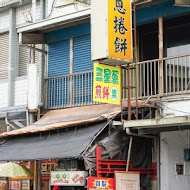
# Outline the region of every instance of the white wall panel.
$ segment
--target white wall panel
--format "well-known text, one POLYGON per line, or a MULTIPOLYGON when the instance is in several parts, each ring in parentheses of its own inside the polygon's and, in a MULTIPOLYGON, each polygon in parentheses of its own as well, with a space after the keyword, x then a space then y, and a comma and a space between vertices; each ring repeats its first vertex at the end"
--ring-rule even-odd
POLYGON ((177 175, 175 167, 176 164, 184 164, 184 149, 188 148, 188 131, 178 131, 174 132, 165 132, 161 133, 160 143, 161 145, 161 165, 160 163, 161 169, 161 190, 189 190, 190 188, 190 176, 181 175, 177 175))
POLYGON ((5 11, 5 12, 0 13, 0 30, 7 29, 9 28, 9 11, 5 11))
POLYGON ((15 82, 15 96, 14 98, 15 106, 18 106, 27 105, 27 100, 28 84, 28 80, 26 76, 22 77, 17 77, 16 81, 15 82))
POLYGON ((4 81, 0 81, 0 90, 1 88, 0 93, 0 108, 3 108, 8 106, 8 81, 6 80, 7 81, 2 82, 4 81))
POLYGON ((17 26, 26 24, 32 21, 31 12, 31 10, 32 4, 27 4, 29 5, 22 6, 17 8, 16 11, 16 24, 17 26))
POLYGON ((184 116, 189 116, 190 114, 190 100, 183 100, 179 101, 165 102, 163 102, 163 116, 165 117, 169 117, 173 116, 171 117, 184 116))
POLYGON ((36 13, 35 11, 36 15, 36 21, 37 21, 41 20, 41 16, 42 12, 41 14, 42 11, 40 5, 40 1, 37 1, 36 4, 36 13))

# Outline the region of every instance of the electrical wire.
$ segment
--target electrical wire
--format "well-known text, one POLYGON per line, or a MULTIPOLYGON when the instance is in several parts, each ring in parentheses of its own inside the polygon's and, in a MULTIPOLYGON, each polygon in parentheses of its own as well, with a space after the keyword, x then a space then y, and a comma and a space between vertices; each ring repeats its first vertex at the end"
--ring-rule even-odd
POLYGON ((52 4, 51 10, 47 18, 50 18, 53 12, 53 10, 55 7, 57 0, 54 0, 52 4))

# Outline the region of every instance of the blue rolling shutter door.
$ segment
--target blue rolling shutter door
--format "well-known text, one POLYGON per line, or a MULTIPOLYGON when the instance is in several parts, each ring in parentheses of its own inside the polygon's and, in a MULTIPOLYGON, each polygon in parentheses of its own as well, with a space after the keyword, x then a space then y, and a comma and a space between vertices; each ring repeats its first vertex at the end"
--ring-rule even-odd
POLYGON ((62 107, 69 104, 69 77, 67 76, 58 78, 56 76, 64 75, 69 74, 70 62, 70 40, 66 40, 56 43, 49 44, 48 71, 48 77, 56 77, 48 80, 48 107, 51 108, 58 107, 62 107))
POLYGON ((74 38, 73 47, 74 45, 73 56, 73 72, 76 73, 88 71, 93 70, 93 64, 91 60, 91 37, 90 35, 87 35, 83 36, 74 38))
MULTIPOLYGON (((76 73, 84 72, 93 70, 93 64, 91 60, 91 36, 89 35, 86 35, 82 36, 74 38, 73 43, 73 72, 76 73)), ((86 73, 88 74, 83 74, 75 75, 74 80, 74 103, 79 105, 82 104, 86 103, 87 104, 91 102, 92 102, 92 86, 93 78, 92 73, 86 73)))

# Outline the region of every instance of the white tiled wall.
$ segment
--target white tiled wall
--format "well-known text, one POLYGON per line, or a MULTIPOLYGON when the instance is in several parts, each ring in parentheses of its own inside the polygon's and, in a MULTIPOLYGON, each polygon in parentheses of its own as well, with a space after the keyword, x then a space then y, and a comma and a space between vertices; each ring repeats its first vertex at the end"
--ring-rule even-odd
POLYGON ((28 80, 26 76, 22 77, 17 77, 16 81, 15 82, 15 90, 14 94, 15 92, 14 102, 15 106, 22 106, 27 105, 27 101, 28 85, 28 80))
POLYGON ((0 108, 7 107, 8 105, 8 81, 6 80, 2 80, 4 81, 0 81, 0 108))
POLYGON ((32 20, 31 10, 32 4, 27 4, 29 5, 22 6, 17 8, 16 11, 16 22, 17 26, 18 26, 30 23, 32 20))
POLYGON ((9 11, 5 11, 5 12, 0 13, 0 31, 4 29, 10 28, 9 27, 9 11))

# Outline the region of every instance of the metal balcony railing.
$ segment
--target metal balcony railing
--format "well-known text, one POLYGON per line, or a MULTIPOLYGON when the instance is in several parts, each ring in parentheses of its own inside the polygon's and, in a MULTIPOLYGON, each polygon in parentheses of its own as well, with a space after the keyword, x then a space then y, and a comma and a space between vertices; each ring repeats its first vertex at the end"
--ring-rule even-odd
MULTIPOLYGON (((151 96, 163 96, 174 95, 190 93, 190 55, 182 55, 184 56, 179 56, 153 60, 140 62, 137 63, 138 72, 137 81, 137 88, 139 99, 147 98, 151 96)), ((135 82, 135 79, 131 80, 135 82)), ((133 92, 132 97, 134 93, 133 92)))
MULTIPOLYGON (((190 55, 185 55, 183 56, 179 56, 140 62, 137 63, 138 74, 137 75, 137 79, 135 79, 135 75, 134 64, 131 64, 131 86, 135 86, 135 80, 137 80, 137 88, 131 89, 131 97, 135 99, 135 90, 137 90, 139 99, 146 99, 150 97, 159 97, 172 95, 185 94, 190 93, 190 55)), ((54 109, 67 107, 87 105, 96 104, 93 101, 93 71, 89 71, 87 72, 79 73, 71 75, 67 75, 52 77, 46 79, 47 90, 46 107, 49 109, 54 109)), ((127 71, 123 70, 122 78, 123 86, 127 86, 127 71)), ((123 98, 127 98, 127 93, 123 91, 123 98)))
POLYGON ((48 109, 52 109, 68 107, 86 105, 95 104, 93 101, 93 71, 89 71, 87 72, 79 73, 70 75, 66 75, 53 77, 46 79, 47 89, 47 97, 46 101, 47 107, 48 109))

